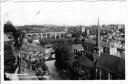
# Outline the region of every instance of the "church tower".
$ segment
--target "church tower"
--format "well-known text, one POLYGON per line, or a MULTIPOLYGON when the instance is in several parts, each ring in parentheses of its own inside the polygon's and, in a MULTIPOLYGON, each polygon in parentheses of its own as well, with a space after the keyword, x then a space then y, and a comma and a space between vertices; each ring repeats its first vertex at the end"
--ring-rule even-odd
POLYGON ((99 19, 98 17, 98 22, 97 29, 97 33, 96 37, 97 35, 96 43, 98 50, 99 56, 100 58, 100 43, 101 45, 100 41, 101 43, 100 38, 100 27, 99 23, 99 19))

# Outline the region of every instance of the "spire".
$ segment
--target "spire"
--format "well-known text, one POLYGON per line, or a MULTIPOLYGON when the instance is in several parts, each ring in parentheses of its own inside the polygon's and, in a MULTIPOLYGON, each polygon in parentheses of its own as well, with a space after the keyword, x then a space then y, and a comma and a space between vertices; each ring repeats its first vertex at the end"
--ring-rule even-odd
POLYGON ((100 56, 100 27, 99 22, 99 18, 98 16, 98 20, 97 33, 97 46, 99 50, 99 58, 100 56))
POLYGON ((99 20, 99 16, 98 19, 98 28, 97 26, 98 30, 97 28, 98 32, 97 31, 98 40, 97 38, 98 43, 98 47, 100 47, 100 29, 99 20))
POLYGON ((98 18, 98 28, 100 26, 99 17, 98 18))

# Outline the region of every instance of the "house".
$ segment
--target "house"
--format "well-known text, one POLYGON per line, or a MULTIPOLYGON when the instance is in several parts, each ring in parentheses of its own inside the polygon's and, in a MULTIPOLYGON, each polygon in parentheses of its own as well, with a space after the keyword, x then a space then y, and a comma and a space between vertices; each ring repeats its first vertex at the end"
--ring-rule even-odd
POLYGON ((96 44, 97 44, 95 40, 91 39, 87 39, 83 44, 85 51, 86 52, 90 53, 94 53, 95 47, 96 49, 96 44))
POLYGON ((110 44, 106 42, 101 42, 101 45, 100 45, 102 49, 101 52, 108 54, 110 54, 110 44))
POLYGON ((84 52, 84 46, 83 48, 82 44, 72 44, 72 49, 73 53, 80 55, 82 55, 84 52))

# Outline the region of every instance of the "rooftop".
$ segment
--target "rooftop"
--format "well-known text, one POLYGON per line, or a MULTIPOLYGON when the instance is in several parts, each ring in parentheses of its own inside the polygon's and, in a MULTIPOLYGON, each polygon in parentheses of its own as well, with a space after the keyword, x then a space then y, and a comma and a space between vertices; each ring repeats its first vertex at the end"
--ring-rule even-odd
POLYGON ((125 74, 125 60, 119 57, 117 57, 115 56, 102 53, 101 54, 101 55, 98 61, 97 62, 96 66, 103 69, 108 71, 109 72, 120 75, 120 76, 124 76, 125 74))
POLYGON ((77 61, 78 62, 82 65, 88 67, 89 68, 93 68, 94 67, 94 63, 87 57, 84 55, 83 55, 79 57, 77 61))
POLYGON ((89 38, 85 41, 87 42, 85 43, 96 44, 96 40, 95 40, 89 38))
POLYGON ((101 42, 101 46, 104 47, 110 47, 110 44, 105 42, 101 42))

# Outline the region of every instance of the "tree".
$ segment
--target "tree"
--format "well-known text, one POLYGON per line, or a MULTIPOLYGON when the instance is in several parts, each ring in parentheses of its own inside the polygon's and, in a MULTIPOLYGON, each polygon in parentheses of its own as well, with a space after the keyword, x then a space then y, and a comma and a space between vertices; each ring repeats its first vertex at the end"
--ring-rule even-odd
POLYGON ((4 33, 6 34, 7 33, 11 33, 14 39, 14 43, 15 41, 14 46, 17 50, 18 49, 20 48, 23 42, 24 34, 21 30, 17 30, 15 26, 10 22, 8 20, 8 22, 4 24, 4 33))
POLYGON ((70 64, 68 64, 70 60, 70 58, 72 55, 71 51, 70 53, 71 49, 71 44, 69 43, 64 42, 63 45, 62 47, 62 44, 59 48, 58 47, 55 51, 56 56, 55 54, 56 60, 55 65, 56 65, 58 69, 64 69, 68 68, 68 65, 70 64))
POLYGON ((14 73, 14 72, 16 68, 16 66, 14 64, 16 59, 13 53, 13 50, 11 44, 12 46, 12 42, 5 42, 4 45, 4 71, 10 73, 14 73))
MULTIPOLYGON (((23 37, 22 35, 24 34, 20 34, 23 32, 16 30, 15 26, 12 26, 14 25, 10 22, 6 22, 8 23, 4 24, 4 34, 7 35, 5 34, 10 34, 11 37, 11 34, 14 40, 10 41, 5 41, 4 44, 4 72, 10 73, 14 73, 18 65, 18 62, 16 65, 16 57, 14 53, 14 51, 19 49, 21 46, 19 45, 22 45, 23 37), (14 42, 14 46, 13 44, 14 42)), ((6 77, 5 78, 6 80, 6 77)))
POLYGON ((13 33, 13 36, 16 32, 16 28, 12 25, 12 23, 8 21, 5 25, 4 23, 4 33, 13 33))

